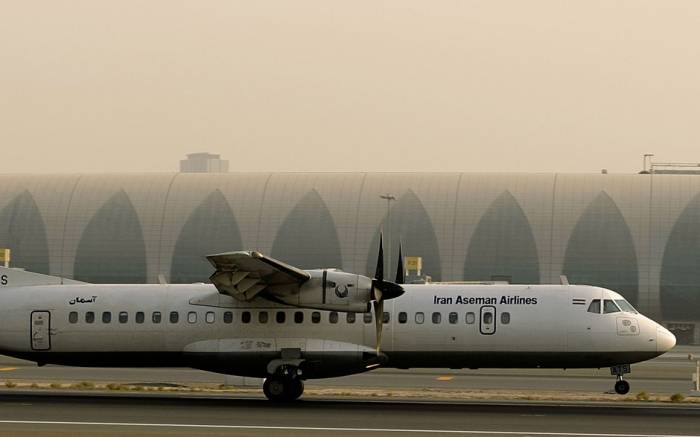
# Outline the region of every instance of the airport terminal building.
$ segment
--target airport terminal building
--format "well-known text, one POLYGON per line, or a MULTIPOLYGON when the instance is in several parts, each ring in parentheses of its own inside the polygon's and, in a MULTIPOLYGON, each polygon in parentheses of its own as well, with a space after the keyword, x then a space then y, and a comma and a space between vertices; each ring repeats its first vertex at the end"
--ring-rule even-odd
POLYGON ((97 283, 157 282, 160 275, 176 283, 205 282, 212 271, 203 255, 250 248, 303 268, 337 267, 357 273, 373 274, 380 230, 385 230, 388 271, 395 271, 399 239, 406 255, 422 257, 422 275, 429 275, 433 281, 498 280, 514 283, 560 283, 560 275, 566 275, 570 283, 600 285, 620 292, 643 312, 664 322, 677 334, 680 343, 700 343, 700 176, 676 174, 626 174, 350 173, 176 173, 126 174, 0 175, 0 247, 12 249, 12 266, 97 283))

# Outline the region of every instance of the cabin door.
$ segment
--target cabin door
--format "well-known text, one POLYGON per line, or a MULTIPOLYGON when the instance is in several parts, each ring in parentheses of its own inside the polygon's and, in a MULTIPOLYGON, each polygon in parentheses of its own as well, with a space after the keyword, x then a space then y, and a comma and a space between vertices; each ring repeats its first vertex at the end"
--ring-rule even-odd
POLYGON ((487 335, 491 335, 495 333, 496 329, 496 308, 493 306, 482 306, 480 310, 480 330, 481 334, 487 335))
POLYGON ((31 313, 31 328, 30 332, 31 338, 31 346, 32 350, 49 350, 51 345, 50 334, 50 312, 46 311, 35 311, 31 313))

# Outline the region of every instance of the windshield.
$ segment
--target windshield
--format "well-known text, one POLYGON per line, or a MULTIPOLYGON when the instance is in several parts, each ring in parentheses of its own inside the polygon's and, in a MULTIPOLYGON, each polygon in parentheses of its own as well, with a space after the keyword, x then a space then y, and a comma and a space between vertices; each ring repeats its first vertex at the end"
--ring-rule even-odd
POLYGON ((600 299, 593 299, 588 309, 588 312, 598 314, 600 313, 601 306, 601 302, 600 299))
POLYGON ((629 312, 637 314, 638 313, 636 310, 630 303, 623 299, 618 299, 620 300, 615 300, 615 301, 622 311, 629 312))
POLYGON ((620 310, 613 300, 607 299, 605 299, 604 302, 603 309, 603 313, 607 314, 610 313, 620 312, 620 310))

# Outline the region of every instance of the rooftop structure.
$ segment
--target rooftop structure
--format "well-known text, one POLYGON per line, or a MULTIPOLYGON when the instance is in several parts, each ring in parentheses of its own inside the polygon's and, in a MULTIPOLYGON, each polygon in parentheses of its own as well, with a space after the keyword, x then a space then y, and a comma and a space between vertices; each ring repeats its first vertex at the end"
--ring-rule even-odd
POLYGON ((224 173, 228 172, 229 166, 228 160, 221 160, 219 154, 212 154, 204 152, 202 153, 197 153, 187 154, 187 160, 180 160, 180 172, 187 173, 224 173))

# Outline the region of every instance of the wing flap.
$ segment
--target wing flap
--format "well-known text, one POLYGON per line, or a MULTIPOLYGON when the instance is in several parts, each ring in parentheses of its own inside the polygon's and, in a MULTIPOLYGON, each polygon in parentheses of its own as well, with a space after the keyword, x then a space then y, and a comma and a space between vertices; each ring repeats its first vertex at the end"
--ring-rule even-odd
POLYGON ((206 257, 216 270, 210 279, 220 292, 244 301, 250 301, 267 288, 272 286, 276 289, 288 287, 292 289, 309 280, 310 275, 305 271, 253 251, 241 251, 210 255, 206 257))

